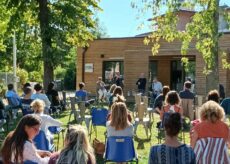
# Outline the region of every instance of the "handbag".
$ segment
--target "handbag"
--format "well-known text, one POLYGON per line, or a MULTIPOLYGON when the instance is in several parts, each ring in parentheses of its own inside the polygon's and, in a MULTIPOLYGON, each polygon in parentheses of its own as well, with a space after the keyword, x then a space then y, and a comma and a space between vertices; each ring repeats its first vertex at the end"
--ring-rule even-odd
POLYGON ((93 147, 96 154, 103 155, 105 151, 105 144, 97 139, 96 137, 93 141, 93 147))

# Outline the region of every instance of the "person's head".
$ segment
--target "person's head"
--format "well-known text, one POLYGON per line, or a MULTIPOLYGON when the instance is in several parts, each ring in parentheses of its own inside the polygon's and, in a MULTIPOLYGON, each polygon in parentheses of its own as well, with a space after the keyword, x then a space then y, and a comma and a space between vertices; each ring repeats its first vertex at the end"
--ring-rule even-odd
POLYGON ((4 163, 8 164, 11 163, 11 155, 14 153, 15 153, 15 161, 12 161, 12 162, 17 163, 21 163, 22 160, 23 162, 23 149, 25 141, 30 140, 32 143, 32 139, 39 133, 41 122, 40 118, 35 115, 28 114, 28 115, 23 116, 16 127, 14 131, 10 132, 7 136, 4 142, 2 147, 1 152, 3 159, 4 163))
POLYGON ((117 102, 113 103, 113 104, 111 108, 112 109, 111 116, 111 121, 110 125, 116 129, 114 130, 121 130, 125 129, 128 125, 129 124, 128 121, 128 110, 125 103, 121 102, 117 102))
POLYGON ((28 87, 24 88, 24 94, 27 95, 31 95, 32 93, 32 89, 29 85, 28 87))
POLYGON ((162 91, 164 98, 166 95, 170 90, 169 86, 163 86, 163 89, 162 91))
POLYGON ((175 105, 180 103, 180 99, 178 93, 175 91, 169 91, 166 95, 165 102, 170 105, 175 105))
POLYGON ((116 84, 112 84, 109 90, 109 93, 113 93, 114 89, 118 86, 116 84))
POLYGON ((58 160, 58 163, 66 162, 69 163, 87 163, 89 156, 90 158, 94 164, 95 159, 93 153, 93 149, 90 145, 88 138, 87 132, 85 128, 80 125, 70 125, 67 130, 65 138, 65 146, 63 150, 62 150, 58 160))
POLYGON ((113 99, 113 103, 116 102, 121 102, 125 103, 126 99, 124 98, 125 97, 117 94, 113 99))
POLYGON ((85 83, 84 82, 80 82, 79 85, 79 89, 83 89, 85 87, 85 83))
POLYGON ((102 77, 98 77, 98 81, 102 81, 102 77))
POLYGON ((208 97, 208 101, 210 101, 211 100, 216 102, 219 103, 220 95, 219 97, 219 92, 216 90, 211 90, 208 94, 207 99, 208 97))
POLYGON ((48 91, 51 91, 54 87, 54 83, 52 82, 51 81, 48 85, 48 89, 47 87, 48 91))
POLYGON ((23 87, 23 88, 30 87, 31 87, 31 84, 28 82, 24 84, 23 87))
POLYGON ((140 75, 140 78, 144 78, 145 76, 144 72, 143 74, 142 72, 140 75))
POLYGON ((210 100, 211 101, 208 101, 201 106, 200 111, 200 117, 202 121, 205 121, 206 120, 212 123, 214 123, 219 120, 223 120, 225 115, 224 110, 219 104, 214 101, 210 100))
POLYGON ((37 99, 36 99, 31 103, 31 107, 35 114, 36 113, 43 113, 44 111, 45 104, 44 104, 43 100, 37 99))
POLYGON ((123 96, 123 91, 121 87, 120 86, 116 86, 116 87, 113 92, 113 94, 114 96, 119 95, 123 96))
POLYGON ((178 135, 180 131, 182 126, 181 123, 181 117, 179 113, 175 112, 174 113, 170 113, 168 118, 164 120, 164 125, 165 131, 167 136, 172 137, 176 136, 178 135))
POLYGON ((158 81, 157 77, 154 77, 153 80, 154 83, 158 81))
POLYGON ((8 84, 7 88, 8 86, 8 90, 13 90, 14 88, 13 84, 8 84))
POLYGON ((37 93, 38 92, 42 91, 42 87, 41 84, 38 83, 34 85, 34 89, 37 93))
POLYGON ((192 83, 190 81, 186 81, 184 84, 184 88, 187 89, 191 89, 192 83))

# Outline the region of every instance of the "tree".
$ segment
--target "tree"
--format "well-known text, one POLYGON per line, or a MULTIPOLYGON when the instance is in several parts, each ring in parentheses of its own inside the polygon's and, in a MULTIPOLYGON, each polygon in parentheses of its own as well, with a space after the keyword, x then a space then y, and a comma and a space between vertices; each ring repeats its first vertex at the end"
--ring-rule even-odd
MULTIPOLYGON (((145 44, 153 43, 152 50, 153 55, 157 54, 160 47, 159 40, 163 39, 169 42, 176 40, 180 40, 182 43, 181 47, 182 61, 186 66, 188 64, 188 60, 186 57, 187 52, 191 44, 191 42, 195 42, 195 46, 198 51, 202 56, 205 62, 204 72, 207 76, 206 77, 206 92, 212 89, 218 89, 219 79, 219 72, 218 67, 220 51, 219 49, 218 42, 221 35, 218 31, 219 13, 223 11, 223 14, 227 16, 228 14, 225 10, 219 7, 219 0, 191 0, 187 1, 179 0, 159 0, 153 1, 145 0, 145 7, 152 9, 155 22, 157 22, 158 27, 153 33, 144 39, 145 44), (177 12, 184 7, 192 9, 197 9, 197 11, 191 19, 191 22, 186 25, 185 31, 178 31, 177 28, 177 21, 178 23, 177 12), (162 5, 166 8, 165 14, 160 16, 162 5)), ((229 66, 226 61, 226 56, 223 52, 222 56, 225 67, 229 66)))
POLYGON ((5 0, 8 8, 13 10, 10 21, 8 31, 24 29, 27 35, 29 33, 39 37, 38 38, 41 42, 41 56, 43 60, 44 74, 44 86, 46 87, 50 81, 52 81, 54 77, 54 68, 61 64, 65 62, 65 58, 72 46, 83 46, 87 45, 87 41, 92 40, 94 37, 90 30, 90 29, 94 28, 95 22, 92 17, 94 11, 99 9, 97 0, 38 0, 34 1, 20 0, 5 0))

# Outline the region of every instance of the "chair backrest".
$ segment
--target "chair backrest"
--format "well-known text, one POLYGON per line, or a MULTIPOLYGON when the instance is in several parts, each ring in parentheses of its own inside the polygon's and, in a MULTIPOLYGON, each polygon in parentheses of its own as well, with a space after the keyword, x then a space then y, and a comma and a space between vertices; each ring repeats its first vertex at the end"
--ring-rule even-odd
POLYGON ((70 97, 70 100, 71 110, 76 110, 75 103, 76 105, 76 97, 70 97))
POLYGON ((199 139, 196 143, 194 150, 196 157, 196 163, 199 164, 207 163, 210 164, 230 163, 229 157, 228 155, 228 151, 225 140, 222 138, 201 138, 203 139, 199 139))
POLYGON ((93 107, 91 111, 92 117, 92 124, 95 126, 106 126, 107 117, 108 113, 108 110, 104 108, 98 108, 100 109, 93 107))
POLYGON ((30 105, 33 100, 31 99, 21 99, 21 103, 22 101, 21 105, 22 109, 21 107, 23 115, 24 116, 25 115, 34 113, 34 112, 30 106, 30 105))
POLYGON ((42 150, 50 151, 52 146, 51 147, 51 143, 49 143, 48 139, 47 139, 44 131, 40 130, 37 136, 35 136, 35 138, 33 140, 35 145, 37 149, 42 150))
POLYGON ((125 162, 130 161, 136 158, 136 156, 133 139, 132 137, 124 136, 126 137, 120 136, 112 136, 107 138, 106 147, 105 156, 106 160, 112 161, 115 162, 125 162))
POLYGON ((28 160, 27 160, 22 163, 24 164, 38 164, 38 163, 28 160))
POLYGON ((146 109, 147 107, 148 109, 148 97, 147 96, 143 96, 143 101, 146 109))
POLYGON ((183 110, 190 109, 194 108, 193 107, 193 99, 181 99, 181 106, 183 110))
POLYGON ((137 115, 139 119, 139 120, 143 120, 143 119, 145 115, 146 109, 147 109, 144 103, 142 103, 138 105, 137 111, 137 115))
POLYGON ((141 103, 141 94, 135 94, 135 104, 138 105, 141 103))
POLYGON ((55 126, 51 126, 49 127, 48 128, 48 129, 51 133, 56 134, 60 133, 62 129, 61 127, 55 126))

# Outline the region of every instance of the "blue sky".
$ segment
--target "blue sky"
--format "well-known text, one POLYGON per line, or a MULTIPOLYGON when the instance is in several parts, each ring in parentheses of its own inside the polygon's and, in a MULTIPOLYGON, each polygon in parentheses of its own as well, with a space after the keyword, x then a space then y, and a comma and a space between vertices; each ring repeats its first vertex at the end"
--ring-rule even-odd
MULTIPOLYGON (((102 25, 103 26, 104 26, 109 37, 124 37, 135 36, 135 35, 150 31, 148 27, 149 23, 148 25, 147 19, 151 17, 151 12, 149 12, 144 15, 140 15, 137 10, 133 9, 131 6, 131 2, 133 2, 133 0, 101 0, 100 5, 99 3, 100 7, 104 10, 102 12, 98 13, 98 16, 102 25), (143 22, 145 27, 138 30, 138 26, 140 26, 143 22), (140 19, 136 19, 139 15, 140 19)), ((221 4, 228 4, 230 7, 230 0, 221 0, 221 4)), ((137 0, 134 2, 138 2, 141 3, 141 0, 137 0)))

